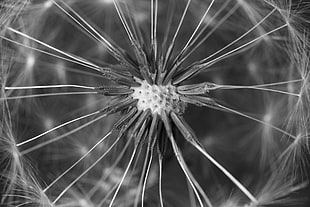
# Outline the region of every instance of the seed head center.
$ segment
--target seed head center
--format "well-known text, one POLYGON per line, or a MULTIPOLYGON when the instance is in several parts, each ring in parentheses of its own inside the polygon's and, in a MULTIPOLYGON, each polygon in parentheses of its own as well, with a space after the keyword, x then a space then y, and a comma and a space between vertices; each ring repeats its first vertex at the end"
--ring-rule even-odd
POLYGON ((138 110, 145 110, 150 109, 153 114, 157 113, 160 115, 164 109, 168 114, 171 110, 177 113, 183 113, 185 105, 181 102, 180 97, 176 90, 176 87, 170 84, 164 86, 162 85, 151 85, 144 80, 135 80, 142 85, 138 87, 133 87, 134 91, 132 95, 133 98, 138 100, 137 105, 138 110))

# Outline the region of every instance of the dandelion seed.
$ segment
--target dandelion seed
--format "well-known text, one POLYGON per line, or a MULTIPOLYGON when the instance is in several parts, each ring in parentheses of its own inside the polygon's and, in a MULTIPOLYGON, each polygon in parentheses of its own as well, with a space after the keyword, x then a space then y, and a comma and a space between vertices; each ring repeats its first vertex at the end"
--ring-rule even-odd
MULTIPOLYGON (((287 35, 287 31, 300 37, 288 15, 273 1, 261 2, 212 0, 208 1, 188 0, 180 2, 170 0, 168 4, 158 0, 143 1, 101 0, 94 3, 98 7, 108 6, 112 10, 110 19, 116 24, 110 24, 111 34, 101 31, 106 25, 94 17, 88 17, 79 6, 79 1, 50 0, 39 4, 35 2, 30 3, 29 12, 37 6, 44 11, 48 10, 53 17, 49 17, 43 12, 35 13, 40 17, 46 17, 47 25, 34 25, 30 28, 57 30, 54 37, 47 38, 43 35, 37 35, 26 26, 30 23, 26 11, 18 20, 6 27, 6 33, 0 33, 0 38, 11 47, 21 47, 28 51, 22 69, 33 76, 33 85, 20 85, 18 70, 14 69, 9 82, 2 85, 0 102, 9 103, 14 100, 37 99, 36 105, 42 104, 45 111, 57 114, 59 109, 70 109, 74 117, 55 126, 51 119, 44 119, 45 131, 35 134, 34 126, 28 133, 33 135, 12 145, 16 151, 15 160, 57 146, 60 151, 66 151, 66 139, 73 135, 77 137, 74 144, 76 153, 80 157, 69 163, 60 163, 66 167, 59 172, 46 175, 47 186, 41 190, 37 183, 26 176, 27 181, 37 188, 35 198, 41 198, 51 206, 145 206, 153 187, 156 189, 157 201, 161 207, 166 206, 166 165, 172 156, 188 186, 177 187, 188 192, 191 205, 208 206, 217 206, 218 201, 213 196, 212 188, 202 182, 205 176, 197 177, 187 159, 187 150, 192 150, 211 164, 220 177, 224 176, 228 186, 232 184, 240 199, 228 200, 222 197, 220 206, 257 206, 275 202, 283 196, 290 196, 295 186, 299 187, 294 178, 288 181, 275 182, 277 173, 268 181, 265 188, 255 192, 251 182, 260 176, 252 176, 247 180, 238 175, 235 170, 209 151, 213 144, 205 147, 206 140, 199 137, 191 122, 187 120, 186 115, 199 107, 201 111, 207 109, 218 114, 208 116, 208 122, 203 127, 218 129, 223 134, 230 130, 229 122, 234 122, 238 119, 262 126, 266 136, 277 132, 280 141, 285 137, 287 142, 291 143, 276 160, 287 162, 291 150, 301 139, 294 118, 290 118, 295 130, 275 125, 275 119, 282 119, 272 110, 261 107, 255 109, 255 100, 237 97, 227 98, 222 94, 237 94, 243 91, 265 95, 271 93, 282 98, 277 100, 296 100, 296 117, 306 109, 306 105, 299 103, 309 99, 306 80, 296 75, 283 75, 282 70, 292 64, 282 60, 286 57, 288 50, 279 51, 280 57, 267 50, 275 46, 282 47, 281 40, 287 44, 293 44, 287 35), (194 3, 204 5, 203 11, 199 17, 191 19, 194 3), (242 106, 267 113, 257 116, 249 112, 243 112, 242 106), (87 136, 83 135, 82 144, 78 133, 87 129, 92 133, 87 136), (303 85, 301 91, 289 89, 290 84, 303 85), (49 65, 53 72, 48 73, 43 68, 46 63, 55 62, 49 65), (45 81, 44 75, 57 84, 38 84, 45 81), (87 52, 91 47, 101 54, 93 56, 87 52), (72 45, 67 42, 74 38, 82 43, 72 45), (266 47, 267 55, 258 53, 260 47, 266 47), (269 68, 278 67, 273 71, 265 71, 264 64, 269 68), (158 165, 158 171, 154 176, 153 165, 158 165), (89 112, 78 115, 85 106, 89 112), (249 53, 258 58, 254 60, 248 58, 249 53), (58 108, 54 111, 48 107, 54 104, 58 108), (27 91, 37 91, 41 93, 27 94, 27 91), (287 91, 277 88, 287 85, 287 91), (268 60, 262 58, 268 55, 272 56, 268 60), (225 73, 222 65, 228 65, 225 73), (275 183, 279 192, 271 186, 275 183), (222 70, 212 69, 216 65, 222 70), (207 79, 204 71, 211 75, 207 79), (157 176, 157 182, 150 181, 157 176), (214 44, 211 39, 219 41, 214 44), (217 78, 217 82, 209 82, 217 78), (84 37, 89 37, 85 43, 84 37), (254 80, 260 83, 252 84, 254 80), (284 40, 279 39, 283 34, 284 40), (139 177, 136 182, 134 176, 139 177), (218 75, 222 71, 224 75, 218 75)), ((27 205, 32 202, 43 203, 27 197, 27 193, 20 205, 27 205)), ((37 116, 26 112, 25 122, 37 120, 37 116)), ((297 125, 306 126, 309 121, 308 116, 303 116, 303 121, 297 121, 297 125)), ((3 107, 13 114, 22 114, 21 110, 16 112, 9 107, 3 107)), ((194 118, 199 122, 206 112, 194 118)), ((304 130, 302 137, 308 137, 308 130, 304 130)), ((289 168, 281 176, 289 176, 289 168)), ((264 148, 266 157, 270 156, 269 151, 264 148)), ((256 167, 255 158, 252 163, 256 167)), ((294 52, 299 53, 300 47, 294 52)))

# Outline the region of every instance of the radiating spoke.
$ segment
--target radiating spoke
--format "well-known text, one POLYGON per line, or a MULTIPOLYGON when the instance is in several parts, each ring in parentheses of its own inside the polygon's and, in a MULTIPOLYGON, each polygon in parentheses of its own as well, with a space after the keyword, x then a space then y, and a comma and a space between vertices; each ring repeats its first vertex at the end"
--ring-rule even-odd
MULTIPOLYGON (((111 166, 109 166, 109 170, 103 174, 105 175, 100 178, 100 181, 103 181, 109 177, 115 168, 121 160, 122 160, 125 153, 128 149, 129 146, 131 142, 131 140, 128 140, 122 150, 119 154, 117 158, 113 161, 113 165, 111 166)), ((92 198, 101 186, 101 182, 96 185, 89 191, 88 196, 90 198, 92 198)), ((104 198, 102 202, 100 202, 99 206, 101 206, 109 196, 107 195, 105 199, 104 198)))
POLYGON ((175 0, 169 0, 169 2, 167 14, 166 26, 164 34, 164 38, 161 45, 162 51, 164 51, 166 47, 170 32, 170 29, 172 24, 173 16, 176 5, 176 4, 175 0))
MULTIPOLYGON (((145 80, 150 84, 152 84, 152 77, 150 73, 150 69, 148 66, 148 61, 145 53, 141 46, 137 41, 137 40, 134 36, 126 20, 122 10, 117 0, 113 0, 114 5, 120 19, 126 31, 128 37, 133 47, 137 62, 138 62, 139 69, 140 73, 145 80)), ((124 2, 125 4, 127 3, 125 2, 124 2)))
POLYGON ((193 178, 190 174, 182 155, 176 143, 172 134, 169 137, 171 143, 173 148, 174 153, 182 170, 191 186, 200 205, 202 207, 204 206, 199 194, 194 183, 192 179, 193 178))
POLYGON ((144 198, 146 187, 146 185, 148 177, 152 162, 153 156, 153 150, 151 150, 150 155, 149 161, 147 167, 145 175, 142 189, 141 202, 141 206, 144 207, 144 198))
MULTIPOLYGON (((250 41, 226 53, 208 62, 202 62, 194 63, 191 68, 187 71, 186 72, 186 77, 184 74, 179 77, 175 80, 173 82, 174 84, 178 84, 183 81, 188 79, 198 74, 204 70, 208 68, 212 65, 233 54, 253 44, 267 36, 288 26, 288 23, 285 24, 274 29, 250 41)), ((208 56, 206 59, 209 58, 208 56)))
MULTIPOLYGON (((172 119, 175 124, 185 139, 190 143, 197 149, 208 159, 217 167, 235 184, 252 202, 256 204, 258 203, 257 199, 242 185, 238 180, 221 165, 210 155, 202 148, 202 146, 197 139, 188 125, 187 127, 185 121, 174 113, 172 113, 171 116, 172 119)), ((208 201, 208 205, 212 206, 207 196, 203 193, 202 196, 203 194, 206 198, 207 203, 208 201)), ((196 182, 189 170, 188 171, 189 175, 191 175, 192 179, 196 182)), ((200 188, 199 183, 195 184, 200 188)), ((172 137, 170 142, 174 141, 172 137)), ((204 190, 200 190, 201 194, 204 190)), ((179 154, 182 159, 182 156, 179 152, 179 154)), ((175 147, 177 148, 177 146, 175 143, 175 147)), ((186 168, 186 164, 184 163, 184 164, 186 168)))
MULTIPOLYGON (((230 43, 226 45, 226 46, 219 50, 214 53, 206 58, 200 61, 200 62, 204 62, 208 60, 218 54, 226 49, 236 43, 242 39, 257 28, 258 27, 264 22, 266 21, 266 19, 272 15, 276 10, 276 8, 275 8, 270 12, 260 21, 251 28, 248 30, 243 34, 239 37, 230 43)), ((267 35, 264 35, 266 34, 262 35, 264 37, 267 35)))
MULTIPOLYGON (((137 43, 131 30, 129 26, 127 21, 126 20, 123 12, 121 8, 120 7, 119 2, 118 4, 117 0, 113 0, 114 5, 120 19, 127 34, 130 40, 133 45, 136 45, 137 43)), ((126 5, 126 2, 125 3, 126 5)))
MULTIPOLYGON (((213 60, 206 63, 203 63, 203 65, 207 65, 206 66, 213 63, 214 62, 216 62, 235 52, 244 48, 245 47, 258 41, 273 33, 278 31, 288 26, 288 24, 284 24, 284 25, 278 27, 258 37, 238 47, 224 54, 217 58, 216 58, 213 60)), ((206 58, 205 60, 207 60, 206 58)), ((213 58, 213 55, 212 56, 213 58)))
POLYGON ((24 99, 27 98, 31 98, 48 97, 57 96, 74 95, 81 95, 94 94, 98 94, 98 92, 60 92, 58 93, 50 93, 40 94, 26 95, 16 96, 0 98, 0 101, 5 100, 24 99))
POLYGON ((272 83, 260 84, 246 86, 228 85, 222 84, 208 83, 211 85, 205 89, 209 90, 224 89, 236 89, 241 88, 239 89, 246 88, 256 88, 260 89, 262 88, 274 86, 278 86, 283 85, 297 83, 306 81, 302 78, 300 79, 290 80, 286 81, 276 82, 272 83))
POLYGON ((155 57, 155 61, 157 58, 157 44, 158 46, 157 39, 157 34, 158 18, 158 0, 155 0, 155 15, 154 30, 154 45, 155 57))
POLYGON ((162 186, 162 158, 160 154, 158 152, 158 157, 159 173, 158 183, 159 185, 159 193, 160 207, 164 207, 163 201, 162 186))
POLYGON ((59 88, 75 88, 86 89, 93 90, 96 88, 94 87, 85 86, 79 85, 45 85, 43 86, 36 85, 32 86, 28 86, 12 87, 5 87, 5 90, 19 90, 36 89, 42 89, 59 88))
MULTIPOLYGON (((109 189, 109 191, 105 196, 100 202, 98 205, 99 206, 104 206, 102 205, 108 201, 108 199, 113 192, 118 188, 119 184, 120 183, 116 183, 113 187, 109 189)), ((140 154, 142 150, 142 148, 139 148, 138 154, 136 156, 136 163, 133 164, 132 171, 130 175, 128 176, 128 180, 131 180, 132 177, 138 161, 140 154)), ((129 143, 130 139, 129 141, 126 143, 129 143)), ((111 202, 110 200, 109 203, 111 202)))
POLYGON ((30 200, 33 199, 29 196, 22 195, 12 194, 2 194, 2 196, 7 197, 17 197, 30 200))
MULTIPOLYGON (((198 47, 199 47, 224 23, 238 8, 240 6, 237 4, 235 4, 219 21, 206 35, 205 34, 202 40, 201 40, 196 44, 195 44, 198 39, 203 33, 203 31, 207 29, 208 24, 206 24, 206 25, 203 29, 192 42, 188 47, 188 49, 192 47, 194 47, 186 53, 186 51, 185 50, 184 55, 181 56, 179 62, 182 63, 195 51, 196 51, 198 47)), ((230 1, 226 1, 222 8, 214 15, 210 21, 214 21, 212 20, 215 19, 225 7, 229 2, 230 1)))
MULTIPOLYGON (((132 30, 131 29, 128 24, 128 23, 125 18, 125 16, 117 0, 113 0, 114 5, 118 15, 121 21, 129 39, 131 43, 134 47, 137 52, 137 54, 138 56, 142 54, 144 54, 144 52, 141 48, 141 47, 137 41, 137 40, 133 34, 132 30)), ((127 3, 125 2, 124 2, 125 4, 127 3)))
POLYGON ((300 97, 300 94, 293 93, 280 90, 272 89, 268 88, 264 88, 256 86, 245 86, 229 85, 218 85, 218 89, 226 90, 239 89, 250 89, 263 91, 279 93, 293 96, 298 97, 300 97))
POLYGON ((51 53, 34 47, 18 42, 10 39, 6 37, 0 35, 0 39, 1 38, 7 41, 26 48, 31 49, 38 52, 57 58, 61 60, 63 60, 80 65, 87 68, 97 71, 101 71, 102 69, 101 70, 99 66, 94 66, 87 64, 84 63, 79 61, 67 58, 51 53))
POLYGON ((198 30, 205 19, 211 8, 215 1, 216 0, 212 0, 212 1, 209 5, 204 14, 201 18, 199 22, 191 36, 181 51, 180 54, 183 54, 184 52, 190 44, 198 31, 198 30))
MULTIPOLYGON (((142 192, 143 183, 143 179, 145 176, 147 170, 149 155, 150 151, 148 149, 145 156, 145 159, 143 165, 141 174, 141 178, 140 178, 137 191, 134 203, 134 207, 137 207, 139 203, 139 198, 141 190, 142 192)), ((143 203, 143 200, 142 201, 143 203)))
POLYGON ((158 0, 155 0, 155 2, 154 4, 154 0, 151 0, 151 34, 151 44, 152 48, 154 51, 155 61, 157 58, 157 30, 158 12, 158 0))
POLYGON ((100 111, 95 111, 95 112, 82 116, 79 117, 64 123, 57 126, 42 133, 36 136, 29 139, 27 139, 27 140, 17 144, 16 146, 18 147, 28 143, 36 140, 51 132, 63 127, 72 123, 79 121, 88 117, 93 116, 100 113, 100 111))
POLYGON ((101 200, 97 206, 100 207, 104 205, 102 204, 105 204, 108 200, 108 199, 113 192, 117 189, 118 185, 118 183, 114 184, 114 186, 110 188, 108 193, 106 193, 106 194, 103 198, 102 200, 101 198, 101 200))
POLYGON ((68 168, 51 183, 42 191, 45 192, 49 189, 56 183, 72 169, 77 165, 86 157, 100 144, 108 138, 112 133, 112 131, 109 132, 103 137, 90 149, 78 160, 68 168))
POLYGON ((219 163, 209 154, 207 153, 205 149, 202 148, 199 144, 194 142, 189 142, 199 151, 211 162, 227 176, 242 192, 255 204, 258 204, 258 200, 252 195, 247 188, 243 185, 227 170, 219 163))
POLYGON ((225 110, 241 116, 257 122, 262 124, 275 130, 295 140, 297 139, 297 137, 277 127, 269 123, 258 119, 250 116, 246 114, 242 113, 238 111, 227 107, 219 104, 217 104, 217 108, 218 107, 225 110))
POLYGON ((183 85, 178 87, 178 91, 180 94, 187 95, 203 95, 213 90, 216 90, 220 89, 224 90, 243 89, 248 89, 266 91, 278 93, 300 97, 300 94, 298 94, 281 90, 267 88, 267 87, 284 85, 285 84, 290 84, 295 83, 302 82, 305 80, 303 79, 298 79, 296 80, 284 81, 265 84, 243 86, 241 85, 233 85, 219 84, 208 82, 198 83, 200 84, 183 85))
POLYGON ((151 0, 151 26, 150 24, 151 30, 150 34, 151 36, 151 45, 154 45, 154 0, 151 0))
POLYGON ((26 205, 33 204, 33 201, 27 201, 29 202, 25 202, 16 206, 17 207, 21 207, 26 205))
POLYGON ((141 45, 144 42, 143 37, 141 30, 140 24, 137 21, 135 15, 131 15, 134 14, 137 12, 134 7, 133 4, 128 5, 128 3, 127 2, 123 2, 123 10, 122 10, 124 15, 127 15, 123 17, 128 19, 128 28, 131 28, 132 33, 134 38, 137 43, 137 45, 141 45))
POLYGON ((206 10, 204 14, 200 20, 200 21, 196 27, 194 31, 187 42, 183 48, 179 53, 175 59, 173 68, 171 70, 167 76, 164 82, 164 85, 168 83, 173 75, 177 69, 178 67, 182 62, 179 62, 179 59, 184 53, 188 48, 188 47, 192 41, 198 31, 198 30, 203 22, 209 11, 213 4, 215 0, 212 0, 212 1, 206 10))
POLYGON ((138 146, 135 146, 135 147, 132 154, 128 164, 122 177, 120 182, 119 183, 117 188, 110 202, 109 207, 112 207, 117 195, 118 195, 118 193, 122 184, 123 184, 125 178, 133 161, 137 150, 138 148, 138 146))
POLYGON ((9 26, 8 30, 26 38, 27 38, 35 42, 52 50, 68 57, 81 63, 83 63, 87 65, 91 66, 98 69, 96 70, 99 71, 100 71, 100 67, 82 58, 75 55, 70 54, 54 47, 37 39, 30 36, 22 32, 16 30, 10 27, 9 26))
POLYGON ((172 39, 171 43, 169 45, 168 49, 166 53, 164 65, 164 69, 167 63, 167 61, 169 61, 171 55, 174 48, 175 43, 177 35, 179 34, 180 29, 182 25, 186 14, 188 10, 189 6, 191 2, 191 0, 188 0, 184 10, 182 16, 180 20, 177 28, 172 39))
MULTIPOLYGON (((63 5, 65 5, 66 8, 62 7, 62 6, 55 1, 56 0, 51 0, 52 2, 70 18, 75 22, 76 22, 78 26, 79 26, 83 29, 96 40, 106 46, 111 55, 118 60, 122 62, 126 59, 119 48, 115 46, 105 38, 94 28, 83 18, 76 12, 67 4, 63 1, 61 1, 63 5), (66 9, 67 8, 73 14, 76 16, 71 15, 66 9)), ((59 1, 61 0, 57 0, 59 1)))
POLYGON ((167 136, 168 136, 173 149, 173 151, 181 168, 192 188, 201 207, 203 207, 203 204, 199 194, 197 190, 195 185, 199 183, 194 179, 189 171, 181 153, 180 152, 178 147, 174 139, 173 133, 171 125, 170 120, 168 117, 166 112, 164 111, 162 111, 161 116, 166 132, 167 136))
POLYGON ((61 139, 65 138, 74 133, 81 130, 82 129, 94 123, 107 116, 107 114, 104 114, 100 116, 76 128, 67 132, 66 133, 49 140, 48 140, 44 142, 27 149, 21 152, 22 155, 26 154, 43 147, 47 145, 55 142, 61 139))
POLYGON ((187 180, 187 185, 189 196, 189 201, 190 205, 189 206, 191 207, 195 207, 196 205, 195 195, 194 192, 191 187, 189 182, 187 180))
POLYGON ((97 160, 90 166, 85 170, 64 189, 53 202, 54 205, 70 188, 77 182, 87 173, 101 161, 112 149, 118 142, 122 136, 122 133, 120 133, 116 140, 112 143, 112 144, 97 160))

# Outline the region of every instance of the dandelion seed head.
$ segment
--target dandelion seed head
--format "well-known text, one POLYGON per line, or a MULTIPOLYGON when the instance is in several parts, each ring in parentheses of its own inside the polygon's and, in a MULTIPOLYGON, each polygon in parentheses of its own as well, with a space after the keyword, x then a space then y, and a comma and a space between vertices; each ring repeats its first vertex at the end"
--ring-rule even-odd
POLYGON ((176 87, 170 84, 164 86, 162 85, 151 85, 146 81, 136 80, 142 85, 137 87, 133 87, 134 91, 132 95, 133 98, 138 100, 137 105, 138 110, 144 111, 151 108, 151 112, 154 114, 156 113, 160 115, 164 109, 168 113, 173 110, 175 113, 184 113, 184 103, 180 100, 180 96, 177 92, 176 87))
MULTIPOLYGON (((295 110, 290 121, 292 128, 288 132, 274 125, 282 115, 270 107, 263 113, 263 104, 246 113, 256 100, 246 99, 246 110, 236 91, 248 93, 254 90, 268 93, 264 98, 273 100, 269 93, 274 92, 285 95, 289 94, 274 87, 282 85, 275 81, 287 67, 287 61, 280 61, 283 54, 290 51, 281 51, 288 39, 286 32, 278 32, 284 28, 290 29, 293 37, 301 37, 295 20, 299 15, 292 13, 294 18, 288 18, 290 13, 269 6, 265 7, 259 3, 246 0, 226 1, 196 1, 197 6, 193 7, 195 1, 188 0, 185 6, 177 0, 165 1, 96 0, 90 4, 77 0, 38 0, 23 12, 20 19, 8 26, 8 33, 1 38, 19 46, 17 51, 24 69, 13 68, 8 83, 2 93, 13 99, 15 87, 21 98, 35 98, 41 95, 55 97, 55 105, 60 106, 65 110, 74 109, 68 113, 50 113, 56 111, 44 106, 44 113, 40 113, 42 127, 46 131, 15 145, 10 143, 12 149, 7 147, 5 155, 9 155, 13 171, 14 184, 20 170, 32 171, 21 156, 37 149, 43 151, 47 148, 38 149, 55 141, 38 162, 55 161, 55 165, 38 165, 44 174, 51 168, 58 177, 53 181, 47 177, 46 183, 52 181, 43 191, 40 185, 25 176, 21 176, 24 181, 21 186, 34 185, 32 199, 45 203, 45 196, 60 193, 52 202, 64 206, 106 206, 125 206, 152 205, 154 188, 158 190, 161 207, 171 199, 166 183, 163 173, 174 176, 176 183, 181 178, 187 181, 190 201, 194 204, 199 202, 203 206, 238 207, 254 207, 275 202, 293 192, 294 182, 287 184, 285 175, 291 168, 292 164, 279 173, 283 178, 275 174, 265 188, 246 167, 242 176, 257 183, 261 193, 256 195, 216 159, 220 158, 224 162, 228 153, 235 153, 227 141, 232 128, 234 136, 248 131, 253 124, 239 126, 239 118, 243 117, 262 125, 262 144, 253 146, 255 156, 228 163, 234 169, 244 162, 256 162, 256 147, 261 147, 261 162, 275 163, 273 157, 281 152, 272 130, 289 135, 301 132, 289 149, 294 165, 308 132, 306 128, 308 119, 307 110, 309 94, 309 84, 305 84, 301 91, 300 100, 295 110), (207 179, 209 164, 200 169, 202 160, 198 159, 193 162, 182 154, 188 155, 192 152, 183 141, 187 142, 231 181, 248 198, 245 202, 238 192, 236 198, 228 197, 218 187, 218 183, 203 184, 194 178, 197 173, 207 179), (188 103, 200 108, 200 115, 188 123, 183 114, 188 103), (213 117, 203 130, 197 133, 189 125, 199 122, 202 116, 213 117), (264 53, 254 45, 262 40, 269 40, 263 44, 257 44, 258 48, 279 46, 279 53, 264 53), (248 81, 253 79, 262 84, 253 86, 243 85, 228 85, 227 82, 248 81), (75 27, 94 40, 92 44, 75 44, 86 37, 78 34, 75 27), (102 12, 98 18, 95 6, 112 11, 102 12), (88 94, 77 102, 71 95, 88 94), (201 112, 205 107, 223 112, 218 114, 207 111, 201 112), (57 80, 57 85, 43 84, 48 79, 57 80), (183 173, 180 177, 175 171, 176 161, 183 173), (24 150, 29 145, 21 146, 35 140, 34 147, 24 150), (85 48, 92 48, 95 55, 87 53, 85 58, 85 48), (56 142, 68 137, 71 145, 65 146, 67 142, 56 142), (41 68, 54 68, 52 72, 44 73, 41 68), (213 133, 202 139, 196 135, 207 133, 213 133), (192 83, 191 79, 199 74, 198 83, 192 83), (79 157, 72 165, 66 160, 79 157), (246 66, 246 71, 238 70, 240 65, 246 66), (43 20, 32 21, 41 14, 43 20), (30 53, 28 48, 44 54, 30 53), (40 66, 40 71, 33 74, 35 67, 40 66), (234 90, 231 96, 225 97, 229 90, 234 90), (40 85, 54 90, 41 90, 40 85), (56 126, 56 122, 71 119, 56 126), (284 22, 279 20, 279 15, 285 17, 284 22), (43 114, 54 114, 52 119, 43 114), (229 113, 241 116, 231 118, 229 113), (201 74, 210 69, 211 74, 201 74), (263 82, 267 77, 271 84, 263 82), (197 13, 200 19, 192 18, 197 13), (23 82, 32 82, 24 87, 23 82), (93 84, 99 79, 100 85, 93 84), (58 62, 49 58, 59 58, 58 62), (28 92, 33 88, 34 95, 28 92), (208 197, 209 191, 214 198, 208 197), (205 10, 202 17, 200 10, 205 10), (48 67, 41 67, 46 62, 48 67), (47 32, 53 35, 46 37, 47 32), (257 118, 249 114, 257 114, 257 118), (209 154, 207 148, 214 153, 209 154), (170 159, 174 155, 177 160, 170 159), (45 77, 50 74, 55 77, 45 77)), ((7 107, 12 113, 12 121, 16 120, 14 115, 21 115, 22 121, 28 120, 21 110, 11 107, 7 107)), ((307 67, 299 67, 289 64, 292 71, 288 71, 289 82, 296 83, 292 78, 295 68, 304 68, 301 74, 306 75, 307 67)), ((243 149, 252 143, 236 137, 236 147, 243 149)), ((298 56, 300 46, 289 46, 293 48, 292 57, 298 56)), ((287 90, 294 93, 298 88, 289 84, 287 90)), ((27 135, 38 131, 35 127, 28 129, 27 135)), ((264 172, 270 168, 264 164, 258 172, 264 172)), ((32 107, 46 102, 40 98, 32 107)), ((35 117, 31 116, 28 126, 35 117)), ((265 0, 272 3, 279 0, 265 0)), ((34 153, 28 156, 36 156, 40 153, 34 153)), ((308 66, 308 62, 299 61, 308 66)), ((255 132, 255 138, 261 135, 255 132)), ((274 165, 270 170, 277 169, 274 165)))

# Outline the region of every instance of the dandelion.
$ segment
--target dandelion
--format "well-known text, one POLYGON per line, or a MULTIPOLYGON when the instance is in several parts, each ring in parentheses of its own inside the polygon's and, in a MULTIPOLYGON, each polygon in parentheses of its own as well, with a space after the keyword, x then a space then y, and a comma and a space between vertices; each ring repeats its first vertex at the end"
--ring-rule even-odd
MULTIPOLYGON (((306 22, 297 11, 300 6, 289 1, 282 3, 275 1, 257 2, 242 0, 226 1, 214 0, 158 1, 127 1, 121 0, 84 2, 80 1, 49 0, 38 2, 30 0, 15 21, 11 21, 0 34, 2 41, 17 53, 6 82, 1 82, 1 99, 4 113, 21 117, 15 123, 30 129, 16 135, 29 138, 2 138, 12 146, 1 149, 5 156, 16 151, 15 164, 26 176, 15 173, 15 168, 9 167, 10 177, 17 177, 9 185, 6 198, 13 195, 14 199, 4 200, 7 204, 23 206, 34 204, 45 206, 140 206, 149 205, 164 206, 170 203, 169 191, 186 191, 186 201, 178 206, 257 206, 288 203, 290 194, 307 187, 307 182, 299 179, 305 172, 308 153, 295 155, 308 144, 308 39, 306 27, 298 23, 306 22), (217 143, 222 143, 226 156, 234 157, 234 149, 245 151, 241 155, 246 164, 257 170, 237 176, 237 170, 223 162, 223 157, 218 158, 216 148, 217 143), (179 169, 184 185, 168 189, 166 180, 171 157, 175 158, 177 165, 173 169, 179 169), (27 156, 31 159, 36 158, 44 180, 41 185, 24 165, 16 161, 27 156), (206 118, 203 128, 209 127, 210 131, 203 130, 203 135, 215 133, 207 139, 199 137, 192 122, 187 120, 192 112, 197 123, 206 118), (202 163, 208 162, 207 167, 197 166, 195 173, 188 161, 191 154, 199 154, 202 163), (213 181, 210 170, 226 181, 219 191, 218 183, 213 181), (295 159, 302 162, 303 169, 296 174, 295 159), (11 185, 23 183, 23 194, 18 193, 18 188, 11 185), (199 118, 195 110, 206 111, 199 118), (228 199, 233 188, 234 196, 228 199), (206 179, 205 168, 210 174, 206 179)), ((8 3, 3 5, 9 8, 16 8, 8 3)))

